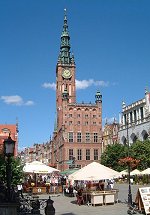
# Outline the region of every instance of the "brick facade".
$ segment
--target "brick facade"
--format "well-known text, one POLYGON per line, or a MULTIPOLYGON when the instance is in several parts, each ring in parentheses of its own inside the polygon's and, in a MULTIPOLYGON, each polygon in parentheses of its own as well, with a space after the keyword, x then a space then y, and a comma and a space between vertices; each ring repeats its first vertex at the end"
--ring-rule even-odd
POLYGON ((5 153, 3 152, 4 148, 4 140, 8 138, 9 134, 10 134, 10 135, 12 139, 12 140, 16 141, 15 143, 15 147, 14 156, 17 156, 18 154, 18 125, 16 124, 1 124, 0 127, 0 154, 1 154, 5 153))
POLYGON ((102 135, 102 97, 99 91, 95 96, 95 103, 91 103, 87 104, 83 103, 80 104, 76 103, 76 93, 75 76, 76 68, 74 58, 74 56, 70 54, 70 45, 69 41, 70 39, 68 31, 67 18, 65 14, 63 30, 61 37, 61 44, 60 53, 57 64, 56 69, 56 97, 57 119, 55 131, 54 130, 52 141, 52 163, 57 165, 60 170, 64 170, 70 168, 74 166, 82 167, 86 165, 95 160, 100 160, 101 153, 102 135), (73 166, 71 163, 73 159, 73 166))

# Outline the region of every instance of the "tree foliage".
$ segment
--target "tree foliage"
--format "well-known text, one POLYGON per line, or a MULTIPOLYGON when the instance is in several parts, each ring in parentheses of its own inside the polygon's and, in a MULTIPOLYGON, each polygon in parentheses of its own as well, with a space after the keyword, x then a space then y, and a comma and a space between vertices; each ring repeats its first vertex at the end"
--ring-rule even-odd
POLYGON ((138 141, 135 143, 131 145, 130 149, 130 153, 132 156, 132 157, 140 160, 140 162, 138 166, 139 171, 140 170, 143 170, 149 167, 150 167, 150 141, 148 140, 147 140, 143 142, 142 141, 138 141))
POLYGON ((126 149, 127 147, 121 144, 115 143, 117 144, 109 145, 108 145, 104 153, 102 154, 101 159, 101 164, 102 164, 109 167, 115 169, 113 170, 119 171, 123 170, 123 168, 120 164, 119 166, 118 163, 119 159, 125 157, 127 154, 127 149, 126 149))
MULTIPOLYGON (((11 177, 12 185, 17 185, 23 177, 23 164, 22 166, 20 158, 16 158, 12 157, 11 160, 12 177, 12 179, 11 177)), ((7 162, 5 158, 1 155, 0 158, 0 180, 2 180, 5 184, 6 182, 6 164, 7 162)))
POLYGON ((129 148, 129 155, 128 152, 128 147, 117 143, 112 145, 108 145, 104 153, 102 154, 101 159, 101 164, 105 165, 118 171, 120 171, 124 169, 125 167, 119 164, 119 160, 122 158, 128 157, 128 155, 131 157, 140 161, 137 167, 136 168, 140 170, 143 170, 149 167, 150 167, 150 141, 148 140, 144 140, 146 141, 138 141, 132 144, 131 145, 129 148))

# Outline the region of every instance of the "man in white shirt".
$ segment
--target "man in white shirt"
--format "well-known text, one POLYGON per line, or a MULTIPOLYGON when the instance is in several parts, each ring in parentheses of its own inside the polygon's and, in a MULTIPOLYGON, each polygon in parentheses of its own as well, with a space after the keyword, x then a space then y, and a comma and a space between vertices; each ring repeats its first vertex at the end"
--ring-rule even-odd
POLYGON ((22 184, 18 184, 17 187, 18 193, 20 197, 20 194, 22 198, 24 198, 23 195, 22 191, 23 189, 22 184))

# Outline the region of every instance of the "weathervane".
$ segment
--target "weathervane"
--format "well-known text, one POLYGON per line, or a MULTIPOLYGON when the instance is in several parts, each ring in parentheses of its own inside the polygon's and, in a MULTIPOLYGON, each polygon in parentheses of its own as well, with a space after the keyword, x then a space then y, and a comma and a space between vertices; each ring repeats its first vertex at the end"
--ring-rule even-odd
POLYGON ((64 10, 65 15, 66 17, 66 13, 67 9, 65 7, 64 10))

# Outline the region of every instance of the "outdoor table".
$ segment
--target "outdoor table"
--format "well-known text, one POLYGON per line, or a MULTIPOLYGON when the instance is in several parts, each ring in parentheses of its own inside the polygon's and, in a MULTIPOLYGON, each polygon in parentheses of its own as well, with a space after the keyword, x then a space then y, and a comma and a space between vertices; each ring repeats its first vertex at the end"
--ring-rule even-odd
POLYGON ((33 187, 32 194, 39 194, 46 193, 46 187, 33 187))
POLYGON ((100 205, 115 204, 113 203, 118 202, 118 194, 119 190, 115 189, 111 190, 97 191, 84 191, 83 194, 85 197, 87 203, 89 206, 89 198, 90 200, 91 198, 91 203, 94 207, 96 205, 100 205), (89 197, 90 194, 90 198, 89 197))
POLYGON ((91 193, 91 204, 95 206, 96 205, 103 205, 104 201, 104 193, 102 192, 98 192, 96 193, 91 193))
POLYGON ((108 204, 114 204, 115 202, 115 193, 113 192, 105 192, 104 195, 104 199, 103 200, 105 205, 108 204))

